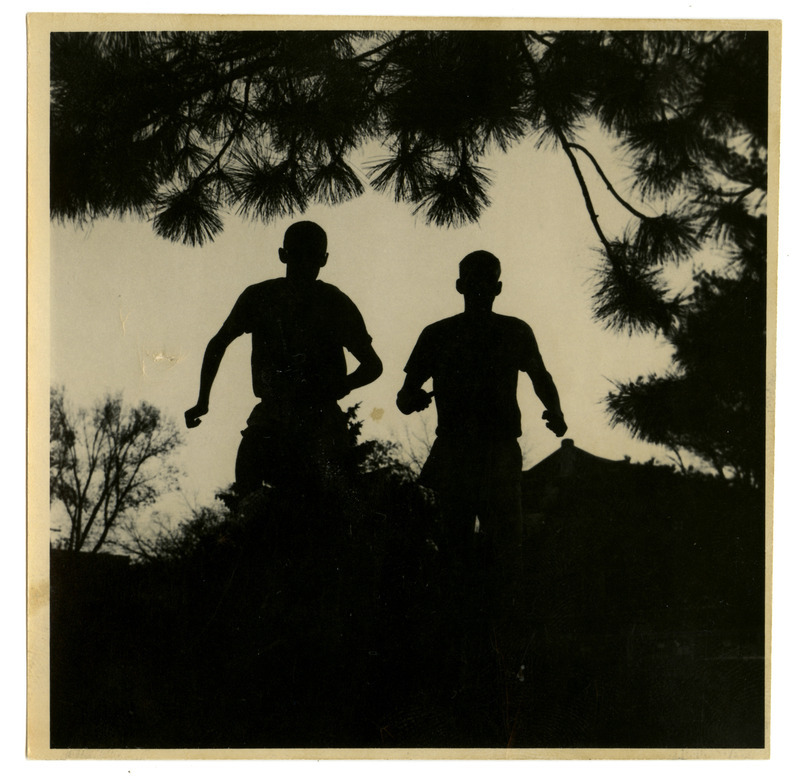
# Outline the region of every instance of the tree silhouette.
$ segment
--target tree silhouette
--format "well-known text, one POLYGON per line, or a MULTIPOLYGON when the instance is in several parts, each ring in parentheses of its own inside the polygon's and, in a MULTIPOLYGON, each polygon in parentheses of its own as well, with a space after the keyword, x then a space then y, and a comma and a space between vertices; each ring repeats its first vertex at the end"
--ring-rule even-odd
POLYGON ((313 201, 334 205, 362 194, 366 183, 352 160, 368 141, 380 144, 384 155, 369 166, 369 183, 441 227, 477 221, 490 202, 491 174, 482 163, 487 154, 525 141, 567 156, 599 244, 594 314, 611 329, 660 334, 674 346, 675 369, 667 376, 621 384, 607 399, 613 419, 647 440, 690 451, 757 480, 763 442, 740 431, 738 422, 763 416, 762 396, 740 389, 764 386, 765 209, 768 118, 768 33, 763 31, 516 31, 57 33, 52 35, 51 214, 55 219, 80 221, 126 213, 151 218, 157 235, 199 246, 222 231, 224 209, 264 221, 303 212, 313 201), (696 277, 694 290, 685 295, 672 292, 669 271, 709 248, 731 255, 726 272, 696 277), (735 302, 749 309, 725 340, 748 328, 748 375, 736 375, 740 351, 720 347, 699 333, 726 311, 736 321, 735 302), (634 186, 628 194, 601 166, 584 137, 586 128, 598 128, 618 144, 620 164, 629 168, 634 186), (626 228, 602 224, 596 205, 598 180, 631 216, 626 228), (711 406, 720 414, 717 425, 692 413, 711 406), (715 377, 707 371, 707 349, 724 368, 715 377))
MULTIPOLYGON (((301 212, 314 200, 335 204, 363 193, 364 184, 349 160, 367 140, 379 141, 389 153, 372 167, 371 185, 411 204, 437 225, 454 225, 478 219, 488 200, 489 173, 478 163, 491 148, 505 150, 525 138, 559 147, 571 161, 605 250, 615 247, 600 231, 578 156, 596 164, 590 151, 575 140, 583 124, 594 117, 631 152, 637 185, 645 196, 666 196, 687 185, 723 199, 726 194, 709 186, 720 174, 763 186, 762 171, 732 157, 726 142, 744 130, 766 143, 766 34, 729 32, 425 32, 333 32, 57 33, 52 36, 51 209, 57 219, 83 220, 111 214, 150 215, 158 235, 195 244, 211 239, 222 228, 221 207, 266 220, 301 212)), ((685 212, 671 212, 651 219, 629 206, 641 222, 632 244, 659 259, 682 257, 695 248, 685 212)))
POLYGON ((129 513, 154 502, 160 494, 175 485, 177 470, 169 459, 181 442, 176 425, 163 417, 158 409, 144 402, 135 407, 124 407, 121 395, 107 396, 88 410, 73 411, 66 401, 63 389, 50 388, 50 500, 60 502, 67 512, 70 523, 69 535, 62 542, 65 549, 76 552, 89 549, 96 554, 107 542, 110 534, 129 513))
POLYGON ((607 406, 614 424, 623 424, 641 439, 670 447, 674 450, 685 449, 699 456, 724 475, 727 467, 738 478, 760 487, 765 484, 765 420, 766 396, 765 351, 766 296, 763 276, 764 262, 760 274, 724 274, 700 272, 695 276, 695 287, 683 305, 679 323, 666 335, 673 348, 673 365, 667 373, 616 384, 616 390, 607 396, 607 406))
POLYGON ((51 208, 54 217, 76 221, 124 214, 151 215, 158 235, 196 245, 211 239, 222 229, 221 206, 228 205, 244 215, 267 220, 303 211, 312 199, 335 203, 363 192, 363 186, 345 157, 378 129, 373 98, 379 68, 370 49, 372 38, 358 33, 209 32, 195 33, 54 34, 52 41, 51 208))
POLYGON ((680 97, 681 112, 670 103, 661 120, 649 119, 641 128, 634 125, 626 142, 634 152, 636 185, 644 196, 653 195, 678 205, 655 219, 638 214, 620 241, 605 242, 595 295, 595 315, 617 329, 660 332, 674 350, 669 372, 618 384, 606 400, 612 423, 625 425, 635 435, 647 441, 695 453, 723 474, 726 467, 737 477, 763 488, 765 471, 767 222, 765 211, 767 191, 767 43, 764 35, 751 33, 722 38, 717 34, 707 51, 696 52, 685 41, 677 56, 688 50, 692 90, 680 97), (696 270, 689 293, 670 295, 665 269, 710 246, 728 260, 721 271, 696 270))

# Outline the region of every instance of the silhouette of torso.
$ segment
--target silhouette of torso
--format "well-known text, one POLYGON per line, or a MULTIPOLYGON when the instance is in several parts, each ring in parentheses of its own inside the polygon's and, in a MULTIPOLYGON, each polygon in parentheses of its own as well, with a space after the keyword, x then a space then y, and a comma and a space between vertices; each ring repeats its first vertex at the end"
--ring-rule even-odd
POLYGON ((437 436, 462 436, 484 438, 519 437, 521 433, 520 413, 516 396, 518 373, 532 362, 538 354, 533 332, 525 322, 518 319, 489 312, 470 317, 463 313, 429 325, 423 330, 405 368, 406 373, 432 378, 438 421, 437 436))
POLYGON ((252 349, 251 362, 253 392, 278 414, 290 414, 294 410, 336 401, 335 391, 346 377, 347 369, 344 349, 367 345, 371 342, 362 317, 353 302, 336 287, 318 280, 307 286, 294 286, 284 278, 277 278, 248 287, 239 298, 231 314, 235 326, 239 333, 252 333, 252 349))

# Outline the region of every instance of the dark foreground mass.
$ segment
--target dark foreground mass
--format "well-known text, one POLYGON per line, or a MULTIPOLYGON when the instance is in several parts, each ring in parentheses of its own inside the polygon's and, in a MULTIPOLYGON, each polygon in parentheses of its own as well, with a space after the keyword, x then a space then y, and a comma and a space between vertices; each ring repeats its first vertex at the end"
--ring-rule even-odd
POLYGON ((463 594, 451 595, 437 555, 435 509, 415 484, 388 469, 360 477, 357 503, 265 492, 236 509, 198 515, 177 544, 145 564, 101 556, 71 557, 56 551, 51 558, 51 745, 56 748, 491 747, 760 747, 764 745, 764 495, 717 479, 681 475, 650 465, 620 466, 611 491, 608 476, 528 487, 526 502, 525 576, 514 599, 515 621, 501 626, 483 601, 480 578, 470 583, 463 594))

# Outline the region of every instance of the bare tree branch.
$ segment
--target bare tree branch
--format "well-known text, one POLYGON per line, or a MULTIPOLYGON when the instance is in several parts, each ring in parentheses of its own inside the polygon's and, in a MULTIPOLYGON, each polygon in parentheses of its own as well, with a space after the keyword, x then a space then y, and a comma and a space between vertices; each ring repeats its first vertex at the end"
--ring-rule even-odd
POLYGON ((128 513, 153 502, 161 491, 171 488, 175 473, 168 460, 181 441, 174 422, 162 420, 158 410, 144 403, 135 408, 124 408, 121 396, 109 397, 95 404, 91 412, 82 409, 74 416, 67 411, 62 394, 56 392, 51 395, 51 503, 54 498, 63 505, 70 520, 70 532, 64 542, 69 550, 78 551, 90 544, 96 553, 109 541, 117 525, 128 513))

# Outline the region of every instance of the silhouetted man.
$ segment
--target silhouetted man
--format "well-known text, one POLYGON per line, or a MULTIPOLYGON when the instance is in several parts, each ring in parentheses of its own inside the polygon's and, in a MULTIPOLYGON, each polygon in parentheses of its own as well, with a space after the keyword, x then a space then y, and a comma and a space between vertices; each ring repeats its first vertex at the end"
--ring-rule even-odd
POLYGON ((406 379, 397 396, 397 406, 405 415, 427 408, 435 396, 438 421, 435 441, 420 476, 420 482, 436 491, 443 523, 442 555, 450 578, 448 591, 453 594, 453 610, 460 610, 471 598, 463 594, 469 584, 486 577, 478 591, 489 590, 490 605, 498 608, 515 585, 519 570, 522 525, 520 487, 522 459, 517 438, 521 435, 521 416, 516 397, 519 371, 528 374, 535 392, 544 404, 547 426, 560 438, 567 430, 554 382, 544 365, 532 329, 521 320, 491 312, 495 298, 501 291, 499 259, 486 251, 469 253, 460 263, 456 288, 464 296, 464 312, 424 328, 405 367, 406 379), (475 518, 479 520, 480 539, 488 545, 488 573, 474 573, 481 560, 476 557, 475 518), (432 377, 433 393, 428 393, 421 386, 432 377))
POLYGON ((264 483, 276 484, 315 478, 330 481, 349 442, 346 418, 336 401, 379 377, 383 368, 358 308, 339 288, 316 279, 328 260, 326 234, 320 226, 307 220, 288 227, 278 256, 286 266, 286 276, 251 285, 241 295, 217 334, 209 341, 202 364, 198 403, 184 414, 188 428, 199 425, 201 416, 208 412, 210 392, 222 358, 230 342, 246 332, 252 335, 252 385, 255 396, 260 398, 247 421, 236 460, 236 487, 241 496, 258 489, 264 483), (345 348, 359 361, 359 367, 347 374, 345 348))

